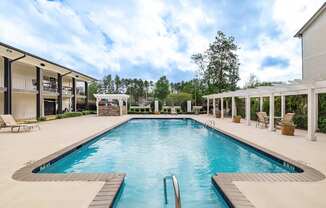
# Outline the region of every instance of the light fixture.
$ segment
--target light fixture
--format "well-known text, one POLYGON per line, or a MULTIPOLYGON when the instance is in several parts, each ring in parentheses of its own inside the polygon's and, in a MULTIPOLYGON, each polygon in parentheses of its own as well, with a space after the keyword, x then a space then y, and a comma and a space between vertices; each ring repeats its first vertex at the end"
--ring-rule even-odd
POLYGON ((46 65, 44 63, 40 63, 40 66, 44 67, 46 65))

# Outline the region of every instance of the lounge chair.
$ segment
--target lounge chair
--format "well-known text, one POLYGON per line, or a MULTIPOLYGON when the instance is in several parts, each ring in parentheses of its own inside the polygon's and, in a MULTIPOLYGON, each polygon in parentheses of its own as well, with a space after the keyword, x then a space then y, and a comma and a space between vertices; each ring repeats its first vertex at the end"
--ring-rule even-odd
POLYGON ((18 129, 17 130, 16 132, 20 132, 21 129, 24 129, 26 131, 30 131, 35 128, 41 129, 40 128, 38 124, 18 124, 14 118, 12 117, 14 116, 7 114, 9 115, 0 115, 1 121, 2 124, 1 124, 0 128, 11 128, 11 132, 14 132, 14 129, 18 129))
POLYGON ((267 113, 265 112, 256 112, 257 118, 256 128, 257 127, 262 126, 266 128, 267 128, 268 122, 269 124, 267 113))

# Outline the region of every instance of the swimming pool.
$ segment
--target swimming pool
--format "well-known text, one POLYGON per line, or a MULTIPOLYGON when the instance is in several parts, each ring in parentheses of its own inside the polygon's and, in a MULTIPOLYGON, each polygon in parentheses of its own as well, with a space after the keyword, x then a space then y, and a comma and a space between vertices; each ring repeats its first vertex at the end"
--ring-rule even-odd
POLYGON ((50 165, 40 170, 40 173, 69 173, 73 172, 82 173, 122 172, 127 173, 125 185, 116 203, 116 207, 173 207, 172 187, 168 187, 169 205, 164 205, 163 177, 173 174, 179 179, 183 207, 227 207, 226 203, 212 183, 211 178, 216 172, 267 172, 274 173, 295 172, 293 168, 282 165, 281 161, 276 160, 221 133, 206 127, 191 119, 133 119, 116 128, 111 130, 50 165))

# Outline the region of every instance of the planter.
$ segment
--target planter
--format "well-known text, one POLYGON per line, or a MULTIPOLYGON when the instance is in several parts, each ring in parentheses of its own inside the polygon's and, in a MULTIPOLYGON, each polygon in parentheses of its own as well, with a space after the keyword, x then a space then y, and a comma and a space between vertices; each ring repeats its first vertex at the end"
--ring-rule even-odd
POLYGON ((234 116, 232 122, 236 123, 240 123, 241 119, 241 116, 234 116))
POLYGON ((294 136, 295 126, 289 125, 282 125, 281 130, 281 134, 284 135, 290 136, 294 136))

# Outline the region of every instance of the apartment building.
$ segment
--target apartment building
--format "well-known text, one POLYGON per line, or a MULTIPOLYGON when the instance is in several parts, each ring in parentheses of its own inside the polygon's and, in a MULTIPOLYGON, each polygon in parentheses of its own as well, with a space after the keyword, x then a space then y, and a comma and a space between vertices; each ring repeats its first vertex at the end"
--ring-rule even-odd
POLYGON ((302 75, 303 75, 302 79, 306 81, 315 81, 326 80, 326 1, 321 7, 304 25, 294 36, 301 39, 302 51, 302 75))
POLYGON ((69 68, 42 58, 27 52, 0 42, 0 114, 11 114, 17 119, 30 119, 39 118, 43 116, 50 115, 59 114, 65 111, 76 111, 79 104, 87 106, 88 100, 88 84, 96 79, 69 68))

